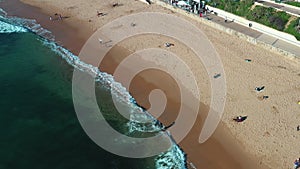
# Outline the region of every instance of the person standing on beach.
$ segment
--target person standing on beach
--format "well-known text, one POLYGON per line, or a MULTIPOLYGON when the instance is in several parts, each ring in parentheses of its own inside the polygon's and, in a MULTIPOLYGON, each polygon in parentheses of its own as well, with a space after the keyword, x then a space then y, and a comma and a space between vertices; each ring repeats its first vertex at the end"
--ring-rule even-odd
POLYGON ((61 14, 59 14, 59 20, 62 20, 63 19, 61 14))
POLYGON ((299 159, 296 159, 294 162, 294 169, 298 169, 300 167, 300 163, 299 159))

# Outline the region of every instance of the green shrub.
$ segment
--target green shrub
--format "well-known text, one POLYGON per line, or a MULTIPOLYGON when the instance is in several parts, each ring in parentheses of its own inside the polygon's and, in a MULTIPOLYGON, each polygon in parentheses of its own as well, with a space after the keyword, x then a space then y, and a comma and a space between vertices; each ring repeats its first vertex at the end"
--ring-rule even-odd
POLYGON ((262 24, 280 31, 284 31, 293 35, 299 40, 300 40, 300 34, 296 29, 297 26, 299 21, 299 18, 296 20, 290 23, 286 29, 285 28, 285 27, 288 22, 291 15, 287 14, 287 13, 282 11, 278 11, 275 9, 270 7, 270 8, 265 7, 261 6, 257 6, 252 10, 250 10, 251 6, 254 4, 254 0, 240 0, 242 1, 236 0, 212 0, 208 2, 206 2, 210 5, 234 14, 240 16, 244 17, 248 19, 262 24))
POLYGON ((299 23, 300 18, 297 19, 291 22, 288 26, 284 31, 295 36, 297 40, 300 40, 300 32, 296 29, 300 26, 298 25, 299 23))
POLYGON ((260 6, 256 6, 253 10, 246 15, 247 20, 251 20, 262 24, 267 26, 271 27, 280 31, 283 31, 288 21, 291 16, 285 12, 281 11, 279 12, 277 11, 273 8, 268 8, 260 6))
POLYGON ((254 4, 254 0, 241 0, 243 1, 235 0, 213 0, 209 2, 208 3, 208 4, 215 7, 226 11, 240 16, 245 16, 248 12, 249 11, 251 6, 254 4))
POLYGON ((299 7, 300 7, 300 2, 290 1, 288 1, 284 3, 294 6, 299 7))

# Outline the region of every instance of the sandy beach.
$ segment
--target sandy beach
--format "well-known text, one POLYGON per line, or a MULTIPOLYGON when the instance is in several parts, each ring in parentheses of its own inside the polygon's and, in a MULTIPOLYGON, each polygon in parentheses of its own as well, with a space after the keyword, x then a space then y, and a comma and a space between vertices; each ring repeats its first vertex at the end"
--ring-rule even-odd
MULTIPOLYGON (((125 57, 136 51, 146 48, 158 48, 165 49, 164 42, 170 42, 176 45, 167 50, 177 54, 189 67, 196 76, 196 80, 200 90, 201 102, 198 116, 195 124, 184 140, 178 143, 187 155, 188 161, 198 168, 215 169, 268 169, 287 169, 292 168, 294 160, 300 157, 299 143, 300 133, 295 129, 300 123, 300 105, 296 103, 300 100, 300 63, 298 59, 290 60, 283 56, 218 30, 180 14, 164 8, 155 4, 150 5, 134 0, 117 0, 123 6, 112 7, 113 1, 97 0, 67 0, 63 1, 53 0, 22 0, 22 2, 32 6, 28 6, 20 3, 16 0, 12 0, 3 4, 3 8, 7 10, 9 14, 27 18, 34 18, 44 27, 52 31, 58 42, 77 55, 81 48, 92 33, 102 26, 119 17, 140 12, 159 12, 171 14, 181 17, 189 21, 203 31, 212 43, 219 54, 223 63, 226 75, 227 91, 225 110, 222 120, 213 136, 203 144, 198 143, 199 135, 205 118, 208 112, 211 98, 210 91, 210 85, 205 68, 192 52, 188 51, 185 45, 176 40, 155 35, 145 35, 127 39, 123 41, 113 48, 100 66, 101 70, 112 74, 125 57), (49 16, 55 13, 60 13, 67 18, 60 22, 49 21, 49 16), (242 123, 236 123, 231 119, 240 115, 247 115, 248 119, 242 123), (255 87, 265 85, 265 90, 259 93, 255 91, 255 87), (101 17, 97 17, 97 10, 108 14, 101 17), (17 4, 19 8, 9 9, 12 5, 17 4), (267 99, 261 99, 266 95, 270 97, 267 99), (245 62, 245 59, 251 59, 251 62, 245 62)), ((176 118, 180 100, 177 88, 172 78, 158 71, 150 70, 138 74, 128 89, 139 104, 146 108, 150 107, 148 96, 153 89, 162 89, 167 95, 168 104, 164 112, 158 119, 165 125, 172 123, 176 118)), ((140 61, 140 64, 148 64, 145 58, 140 61)), ((180 73, 180 69, 170 68, 170 70, 180 73)), ((124 68, 130 73, 131 69, 129 66, 124 68)), ((122 77, 116 80, 122 82, 122 77)), ((186 85, 187 91, 190 86, 186 85)))

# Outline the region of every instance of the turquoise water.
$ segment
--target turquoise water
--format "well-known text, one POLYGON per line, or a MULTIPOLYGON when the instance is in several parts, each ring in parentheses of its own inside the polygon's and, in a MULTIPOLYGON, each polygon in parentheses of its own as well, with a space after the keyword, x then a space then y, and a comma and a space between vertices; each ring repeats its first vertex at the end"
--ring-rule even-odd
MULTIPOLYGON (((0 20, 0 65, 1 69, 0 74, 0 101, 0 169, 24 169, 28 168, 57 169, 92 169, 101 168, 124 169, 181 168, 185 168, 184 155, 176 145, 169 151, 158 156, 142 159, 132 159, 118 156, 110 153, 97 146, 84 132, 78 121, 74 110, 72 98, 72 78, 74 66, 68 58, 74 56, 52 42, 47 41, 39 36, 33 33, 35 30, 28 31, 28 26, 19 24, 25 24, 18 19, 1 17, 0 20), (15 21, 19 21, 17 25, 11 23, 15 21)), ((120 131, 126 133, 130 133, 130 129, 140 127, 138 126, 130 126, 131 123, 118 115, 113 107, 113 102, 109 99, 105 99, 108 100, 100 105, 104 111, 106 119, 110 124, 120 131)), ((111 97, 106 88, 100 84, 96 91, 98 97, 111 97)), ((138 135, 143 135, 142 129, 138 135)))

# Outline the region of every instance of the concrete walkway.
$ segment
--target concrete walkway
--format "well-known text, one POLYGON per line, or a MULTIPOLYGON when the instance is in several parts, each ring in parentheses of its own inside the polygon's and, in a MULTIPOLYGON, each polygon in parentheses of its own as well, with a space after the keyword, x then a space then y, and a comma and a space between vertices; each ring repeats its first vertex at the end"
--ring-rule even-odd
POLYGON ((291 53, 296 55, 296 56, 300 58, 300 47, 297 46, 289 43, 285 41, 278 39, 274 37, 260 32, 252 29, 248 27, 230 21, 230 20, 227 22, 226 23, 224 19, 213 14, 210 14, 206 17, 208 18, 213 22, 217 23, 225 27, 227 27, 241 33, 245 34, 254 38, 267 44, 269 44, 275 47, 277 47, 283 50, 291 53))

